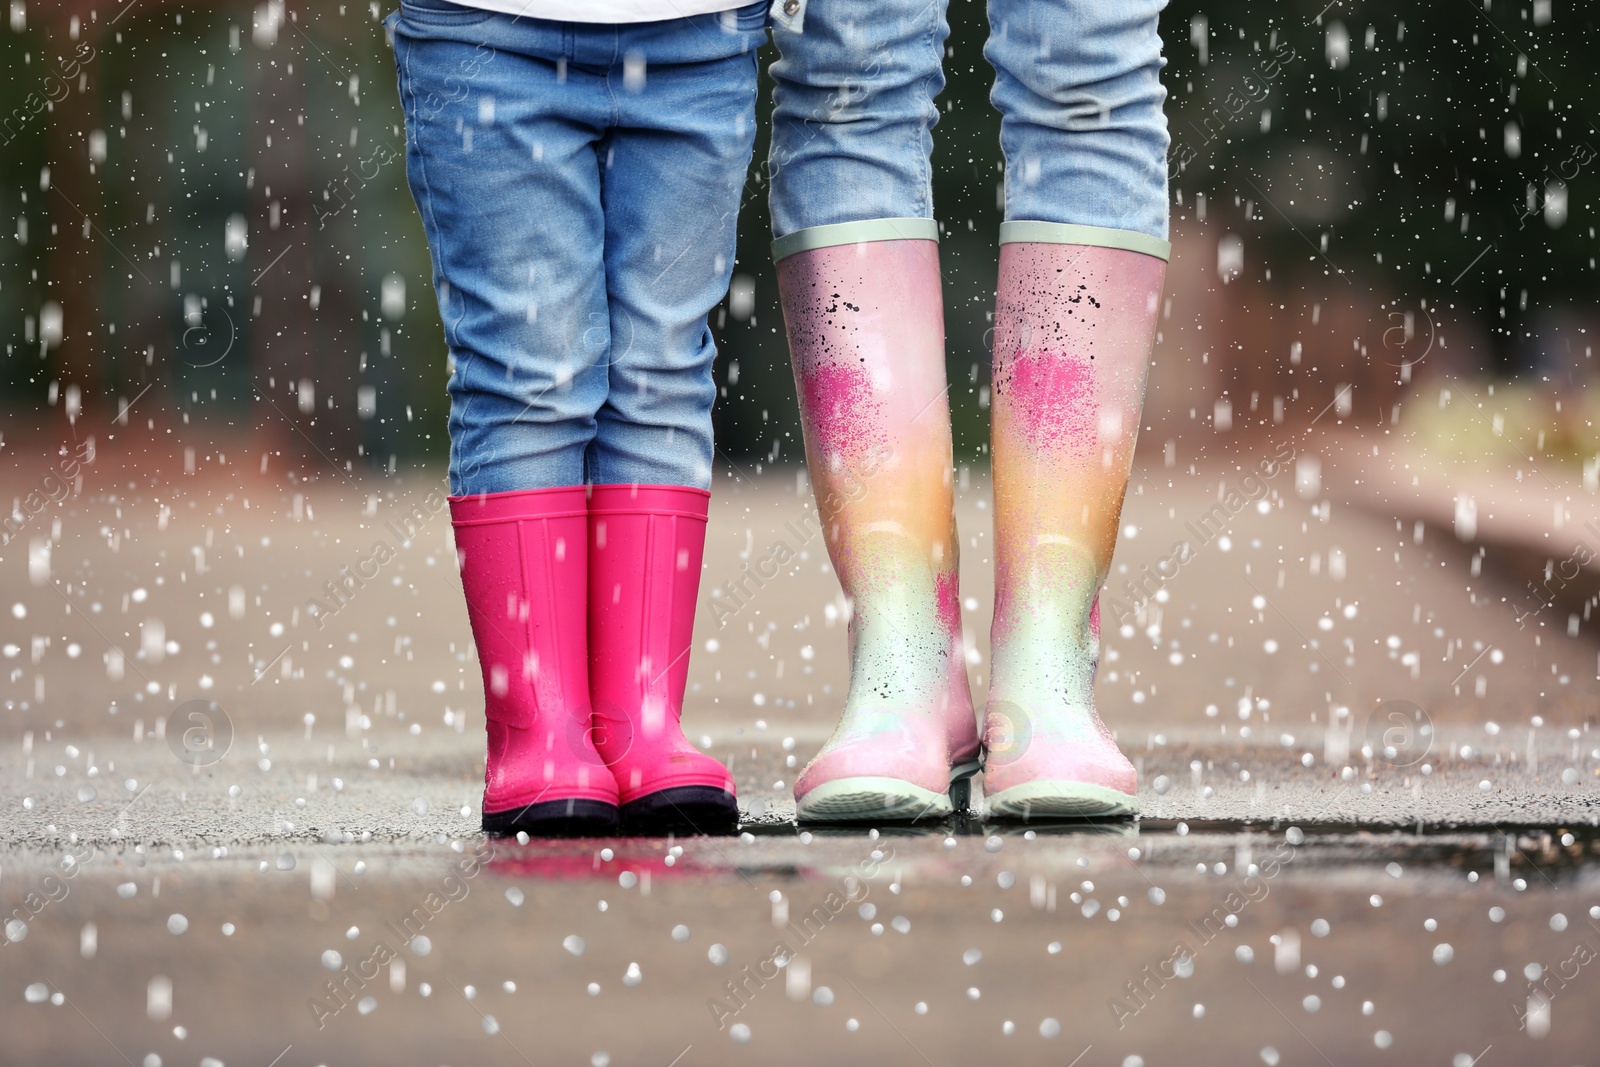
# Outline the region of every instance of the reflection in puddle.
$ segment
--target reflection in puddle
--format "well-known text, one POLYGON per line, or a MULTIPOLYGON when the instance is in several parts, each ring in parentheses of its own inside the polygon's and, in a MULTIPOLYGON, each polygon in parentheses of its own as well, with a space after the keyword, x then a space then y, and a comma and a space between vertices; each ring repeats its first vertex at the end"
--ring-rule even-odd
POLYGON ((1131 867, 1171 874, 1248 866, 1252 852, 1286 840, 1298 848, 1297 869, 1335 869, 1361 877, 1410 870, 1460 871, 1471 881, 1549 885, 1572 880, 1600 861, 1600 832, 1593 828, 1562 829, 1510 828, 1505 833, 1435 828, 1417 832, 1370 832, 1337 823, 1297 826, 1216 822, 1197 824, 1151 820, 1104 823, 1069 821, 1026 826, 991 824, 972 819, 921 826, 796 828, 793 823, 746 826, 738 837, 701 837, 500 840, 486 869, 502 877, 548 881, 607 881, 648 894, 652 883, 749 881, 758 877, 810 881, 836 879, 854 870, 871 879, 884 871, 927 877, 970 870, 974 864, 993 863, 1025 870, 1050 871, 1069 866, 1131 867))

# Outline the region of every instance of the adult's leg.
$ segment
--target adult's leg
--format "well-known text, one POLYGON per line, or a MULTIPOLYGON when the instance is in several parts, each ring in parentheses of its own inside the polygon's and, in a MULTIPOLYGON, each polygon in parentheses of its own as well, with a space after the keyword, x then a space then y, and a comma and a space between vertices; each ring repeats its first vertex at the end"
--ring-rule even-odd
MULTIPOLYGON (((808 247, 806 240, 789 236, 814 228, 836 224, 932 217, 931 169, 932 131, 939 117, 935 99, 945 86, 941 62, 948 31, 945 0, 887 0, 866 7, 846 0, 808 0, 803 34, 776 25, 772 36, 780 54, 768 71, 773 79, 773 137, 768 159, 772 218, 779 256, 808 247)), ((889 231, 891 236, 921 237, 924 231, 913 227, 889 231)))
POLYGON ((1084 0, 990 0, 991 36, 985 52, 998 73, 992 98, 1001 111, 1007 182, 995 324, 992 446, 996 529, 996 595, 990 689, 985 718, 987 800, 992 814, 1019 818, 1134 813, 1135 772, 1096 713, 1092 687, 1099 654, 1098 594, 1109 570, 1139 422, 1166 257, 1165 126, 1156 22, 1161 0, 1116 5, 1084 0))
POLYGON ((946 28, 943 0, 896 0, 867 9, 838 0, 810 0, 803 34, 776 30, 774 138, 771 159, 775 255, 810 469, 828 552, 853 610, 849 628, 851 681, 837 730, 794 785, 799 815, 812 820, 910 819, 950 814, 952 784, 975 771, 978 746, 961 636, 937 225, 931 220, 930 153, 946 28))
POLYGON ((701 569, 711 473, 714 344, 705 320, 730 284, 739 204, 754 139, 758 47, 765 41, 765 9, 758 3, 737 11, 617 29, 613 72, 617 115, 602 147, 602 184, 607 207, 605 249, 611 340, 610 388, 590 458, 590 673, 600 752, 618 782, 624 825, 643 831, 686 828, 709 832, 733 830, 738 816, 733 779, 725 767, 690 744, 680 728, 701 569))
POLYGON ((1166 0, 987 0, 991 32, 984 51, 997 76, 990 98, 1001 115, 1001 145, 1005 159, 1005 217, 1008 222, 1047 222, 1122 231, 1128 238, 1107 235, 1080 243, 1092 246, 1106 241, 1165 257, 1167 229, 1166 154, 1169 143, 1160 72, 1164 66, 1157 20, 1166 0))

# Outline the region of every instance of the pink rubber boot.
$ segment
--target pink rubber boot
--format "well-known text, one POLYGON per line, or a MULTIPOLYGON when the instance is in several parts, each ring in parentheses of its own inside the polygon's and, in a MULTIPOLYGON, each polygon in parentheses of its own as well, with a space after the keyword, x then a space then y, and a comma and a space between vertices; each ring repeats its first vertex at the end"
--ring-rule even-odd
POLYGON ((623 827, 642 832, 684 828, 704 833, 727 833, 735 830, 738 814, 733 777, 721 763, 692 747, 680 726, 689 662, 695 607, 701 573, 709 495, 706 490, 667 486, 592 485, 588 505, 590 686, 595 708, 597 748, 618 784, 623 827))
POLYGON ((1096 712, 1093 687, 1100 646, 1099 592, 1108 575, 1135 445, 1165 264, 1166 244, 1141 234, 1087 227, 1008 222, 1003 227, 995 329, 992 443, 996 533, 996 592, 990 688, 985 725, 985 792, 990 815, 1018 819, 1129 815, 1138 811, 1135 772, 1096 712))
POLYGON ((469 616, 484 677, 488 742, 482 828, 490 834, 605 834, 618 826, 618 787, 593 744, 585 624, 587 609, 587 515, 584 486, 450 498, 452 520, 469 616))
POLYGON ((779 285, 799 398, 808 463, 827 549, 852 611, 848 629, 851 677, 838 728, 794 783, 798 817, 804 821, 900 821, 946 817, 969 804, 968 778, 979 768, 977 724, 966 673, 958 591, 958 543, 953 512, 952 453, 936 224, 930 219, 888 219, 806 229, 777 241, 779 285))

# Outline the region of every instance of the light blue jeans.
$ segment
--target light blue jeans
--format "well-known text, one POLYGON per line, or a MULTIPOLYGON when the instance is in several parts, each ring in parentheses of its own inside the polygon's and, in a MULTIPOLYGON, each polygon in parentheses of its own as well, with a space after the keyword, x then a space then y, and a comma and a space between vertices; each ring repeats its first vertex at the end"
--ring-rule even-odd
POLYGON ((758 50, 767 37, 764 5, 653 23, 612 25, 565 23, 510 16, 434 0, 407 0, 385 22, 393 40, 407 128, 407 175, 429 242, 440 311, 453 366, 449 379, 450 491, 462 495, 585 484, 653 484, 708 488, 711 474, 714 346, 706 316, 727 292, 733 263, 737 214, 754 138, 758 50))
MULTIPOLYGON (((983 53, 997 74, 991 98, 1002 118, 1001 143, 1005 161, 1005 218, 1133 231, 1163 241, 1167 238, 1167 131, 1159 73, 1164 65, 1156 22, 1166 0, 988 0, 990 35, 983 53)), ((932 218, 930 157, 947 31, 946 0, 877 0, 866 6, 847 0, 781 0, 774 8, 774 127, 770 159, 773 232, 778 238, 812 227, 879 219, 932 218)))

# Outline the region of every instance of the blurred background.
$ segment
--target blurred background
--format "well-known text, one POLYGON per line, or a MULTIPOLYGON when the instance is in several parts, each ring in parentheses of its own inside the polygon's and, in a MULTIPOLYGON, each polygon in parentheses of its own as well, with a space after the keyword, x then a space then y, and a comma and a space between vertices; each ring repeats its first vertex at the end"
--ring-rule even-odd
MULTIPOLYGON (((1445 375, 1498 383, 1512 429, 1490 430, 1479 410, 1431 402, 1413 427, 1423 441, 1469 454, 1503 431, 1594 480, 1599 445, 1587 383, 1594 366, 1600 94, 1581 57, 1594 40, 1594 9, 1557 1, 1274 5, 1178 0, 1162 15, 1172 136, 1170 197, 1176 252, 1157 352, 1146 445, 1180 447, 1184 463, 1277 422, 1306 422, 1341 394, 1339 416, 1369 425, 1399 419, 1399 402, 1445 375)), ((421 226, 405 185, 402 118, 377 3, 8 2, 0 58, 11 75, 0 87, 0 340, 0 392, 7 438, 58 429, 81 411, 137 420, 198 442, 246 440, 315 475, 310 459, 351 469, 439 461, 445 456, 445 355, 421 226)), ((943 227, 950 370, 958 453, 975 458, 987 437, 990 322, 1002 177, 981 4, 955 0, 935 167, 936 213, 943 227)), ((769 256, 762 137, 750 177, 735 284, 712 321, 721 341, 718 443, 729 461, 779 464, 800 454, 794 394, 769 256)))

